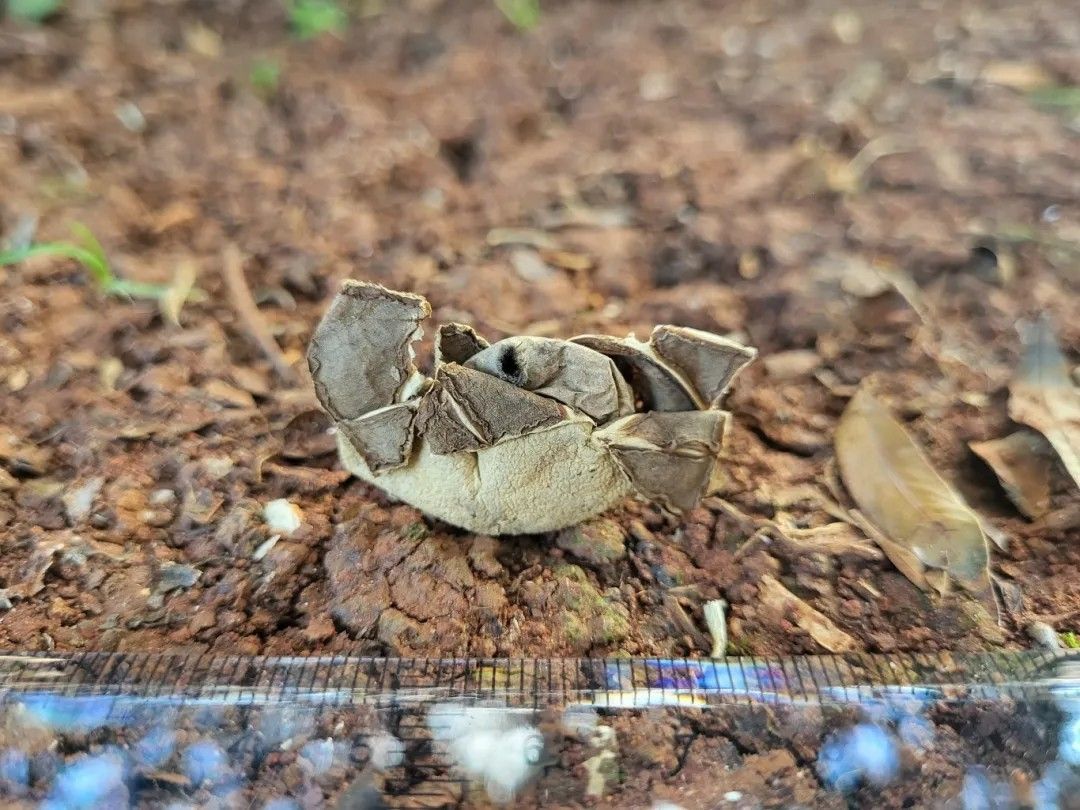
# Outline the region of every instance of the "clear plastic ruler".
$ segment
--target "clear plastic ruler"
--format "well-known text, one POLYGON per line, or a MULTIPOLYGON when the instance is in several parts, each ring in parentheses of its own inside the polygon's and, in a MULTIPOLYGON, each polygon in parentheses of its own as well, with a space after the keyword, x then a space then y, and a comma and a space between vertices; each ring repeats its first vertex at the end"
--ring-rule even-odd
POLYGON ((251 807, 278 810, 313 807, 443 807, 514 803, 528 807, 586 803, 613 806, 777 806, 820 803, 814 797, 838 796, 857 805, 905 785, 918 797, 906 806, 1065 807, 1080 795, 1080 651, 853 655, 707 660, 657 659, 395 659, 345 656, 291 657, 108 653, 0 655, 0 807, 251 807), (778 765, 778 777, 758 789, 742 771, 756 756, 778 765), (933 785, 920 792, 910 784, 921 768, 956 790, 936 805, 933 785), (949 783, 932 761, 937 755, 963 779, 949 783))

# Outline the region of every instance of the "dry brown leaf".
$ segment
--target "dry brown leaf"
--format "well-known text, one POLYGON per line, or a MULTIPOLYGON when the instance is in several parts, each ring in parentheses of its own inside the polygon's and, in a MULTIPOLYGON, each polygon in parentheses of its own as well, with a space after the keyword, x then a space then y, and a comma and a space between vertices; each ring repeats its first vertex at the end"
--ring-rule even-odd
POLYGON ((199 211, 195 204, 187 200, 177 200, 167 205, 164 209, 153 214, 149 225, 152 232, 159 235, 181 226, 189 224, 199 218, 199 211))
POLYGON ((558 244, 556 240, 544 231, 534 229, 516 228, 494 228, 488 232, 486 239, 488 245, 494 247, 510 245, 524 245, 536 248, 556 249, 558 244))
POLYGON ((540 257, 548 264, 566 270, 580 272, 592 269, 597 263, 591 255, 574 251, 540 248, 540 257))
POLYGON ((978 517, 955 490, 937 473, 916 443, 864 385, 848 404, 835 435, 837 458, 844 483, 861 511, 879 532, 873 537, 897 568, 921 588, 947 589, 946 574, 981 599, 992 601, 988 568, 989 556, 987 541, 978 517))
POLYGON ((969 443, 970 448, 991 467, 1009 498, 1026 517, 1033 518, 1042 517, 1050 508, 1051 449, 1045 439, 1035 431, 1023 429, 1001 439, 969 443))
POLYGON ((1023 340, 1026 348, 1018 372, 1011 385, 1008 407, 1009 415, 1015 421, 1032 427, 1045 436, 1062 461, 1076 485, 1080 488, 1080 389, 1072 383, 1065 358, 1056 340, 1048 318, 1044 317, 1023 329, 1023 340))
POLYGON ((857 644, 852 637, 837 627, 831 620, 791 592, 772 576, 764 575, 759 582, 758 595, 761 609, 774 612, 781 618, 789 618, 819 644, 830 652, 837 653, 857 650, 857 644))
POLYGON ((983 68, 980 77, 984 82, 1005 87, 1023 92, 1027 92, 1054 84, 1054 77, 1043 67, 1033 62, 1015 61, 1001 61, 990 63, 983 68))

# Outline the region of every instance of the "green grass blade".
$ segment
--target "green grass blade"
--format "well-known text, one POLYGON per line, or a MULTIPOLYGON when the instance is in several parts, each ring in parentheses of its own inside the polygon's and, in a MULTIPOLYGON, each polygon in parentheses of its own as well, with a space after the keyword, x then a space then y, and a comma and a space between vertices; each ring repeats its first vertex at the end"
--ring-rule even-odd
POLYGON ((1042 106, 1060 108, 1071 111, 1080 110, 1080 86, 1063 85, 1035 89, 1029 92, 1028 96, 1034 103, 1042 106))
POLYGON ((532 29, 539 23, 541 14, 540 4, 539 0, 495 0, 495 4, 507 19, 517 28, 523 31, 532 29))
POLYGON ((9 250, 0 252, 0 266, 14 264, 40 256, 56 257, 73 259, 86 267, 99 283, 107 282, 111 275, 109 268, 102 262, 101 257, 83 247, 68 243, 43 243, 29 246, 25 248, 9 250))
POLYGON ((8 0, 7 13, 12 19, 38 24, 42 23, 59 10, 63 4, 63 0, 8 0))

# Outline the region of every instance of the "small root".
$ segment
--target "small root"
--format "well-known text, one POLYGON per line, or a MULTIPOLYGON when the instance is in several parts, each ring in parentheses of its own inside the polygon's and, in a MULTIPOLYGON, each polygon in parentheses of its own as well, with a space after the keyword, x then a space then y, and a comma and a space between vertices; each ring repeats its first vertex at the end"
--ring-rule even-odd
POLYGON ((288 362, 269 329, 256 304, 244 277, 242 256, 238 248, 232 243, 225 247, 222 265, 222 270, 231 303, 240 320, 241 324, 247 333, 257 344, 270 361, 281 379, 291 385, 297 384, 298 380, 295 372, 288 362))

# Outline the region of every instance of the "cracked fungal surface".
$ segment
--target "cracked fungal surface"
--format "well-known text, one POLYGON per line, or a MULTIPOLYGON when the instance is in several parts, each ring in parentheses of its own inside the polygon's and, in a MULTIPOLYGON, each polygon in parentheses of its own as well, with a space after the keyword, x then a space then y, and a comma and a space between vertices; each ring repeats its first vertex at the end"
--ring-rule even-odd
POLYGON ((339 454, 347 470, 428 514, 477 533, 540 533, 574 525, 615 505, 629 495, 637 495, 676 512, 693 508, 712 488, 729 414, 719 406, 733 378, 756 356, 756 350, 701 330, 665 325, 655 327, 649 341, 589 334, 566 340, 529 336, 512 337, 490 344, 466 324, 445 324, 437 331, 434 377, 424 377, 415 365, 412 347, 432 309, 424 298, 359 281, 346 281, 313 335, 308 358, 318 399, 337 425, 339 454))

